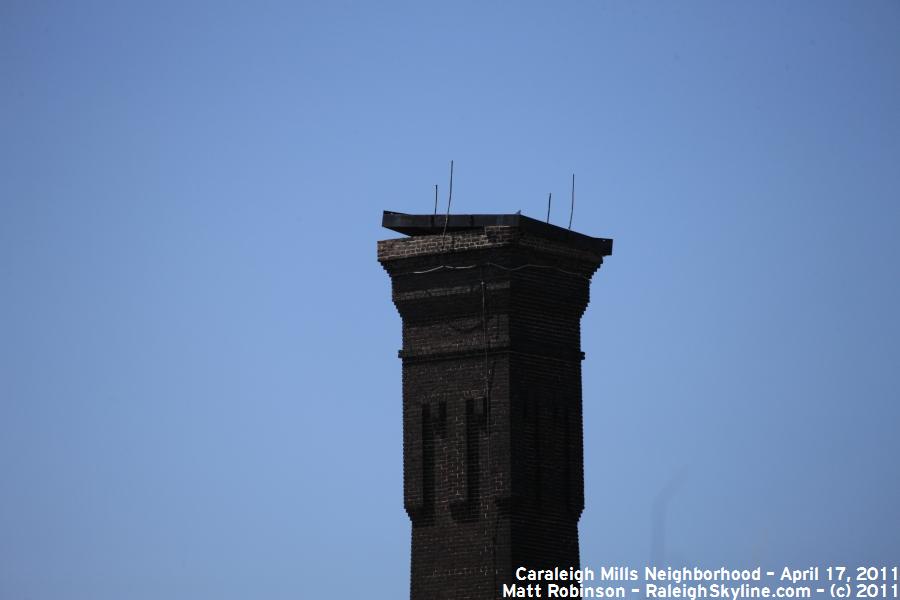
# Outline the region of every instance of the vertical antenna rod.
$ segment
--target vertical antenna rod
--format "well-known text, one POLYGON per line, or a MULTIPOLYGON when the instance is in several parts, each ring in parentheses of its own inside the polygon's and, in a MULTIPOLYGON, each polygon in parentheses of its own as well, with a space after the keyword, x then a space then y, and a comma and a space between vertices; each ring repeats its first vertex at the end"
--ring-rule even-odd
POLYGON ((438 202, 438 184, 434 184, 434 214, 435 216, 437 212, 438 202))
POLYGON ((547 217, 546 222, 549 223, 551 205, 552 197, 552 193, 548 193, 548 198, 547 217))
POLYGON ((572 230, 571 229, 572 225, 572 221, 574 209, 575 193, 575 175, 573 172, 572 176, 571 195, 570 216, 568 229, 572 230))
POLYGON ((442 235, 445 235, 449 218, 451 203, 452 199, 453 179, 453 169, 454 163, 451 159, 450 166, 450 177, 448 197, 447 210, 446 214, 444 227, 442 235))

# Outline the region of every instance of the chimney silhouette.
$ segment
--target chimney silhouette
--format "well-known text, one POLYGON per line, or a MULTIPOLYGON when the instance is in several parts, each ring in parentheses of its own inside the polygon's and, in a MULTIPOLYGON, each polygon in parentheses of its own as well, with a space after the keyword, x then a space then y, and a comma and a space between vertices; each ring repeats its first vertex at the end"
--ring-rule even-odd
MULTIPOLYGON (((612 240, 591 237, 520 215, 410 215, 385 211, 382 226, 410 237, 378 241, 378 259, 392 279, 392 298, 403 321, 402 369, 404 506, 412 522, 411 600, 457 599, 490 600, 502 597, 503 585, 536 583, 516 580, 515 569, 579 568, 578 522, 584 506, 580 320, 589 300, 590 278, 612 251, 612 240)), ((543 598, 549 582, 568 587, 572 580, 541 582, 543 598)))

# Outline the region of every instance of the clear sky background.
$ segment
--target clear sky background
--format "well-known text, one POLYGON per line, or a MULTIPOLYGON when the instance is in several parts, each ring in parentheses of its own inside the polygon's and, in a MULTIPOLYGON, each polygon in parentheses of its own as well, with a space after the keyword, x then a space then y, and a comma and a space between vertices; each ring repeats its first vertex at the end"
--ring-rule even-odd
POLYGON ((454 212, 516 212, 542 218, 548 191, 557 198, 551 220, 565 224, 570 173, 579 178, 574 229, 615 240, 615 253, 597 274, 583 325, 586 505, 580 528, 584 564, 642 566, 654 557, 675 565, 895 564, 900 552, 900 268, 900 2, 780 2, 101 3, 4 1, 0 5, 0 597, 4 600, 403 598, 408 593, 409 523, 401 504, 400 320, 391 302, 389 280, 375 259, 375 241, 398 235, 380 228, 381 211, 431 212, 435 182, 446 190, 448 162, 455 159, 454 212), (652 544, 654 504, 665 508, 663 547, 652 544))

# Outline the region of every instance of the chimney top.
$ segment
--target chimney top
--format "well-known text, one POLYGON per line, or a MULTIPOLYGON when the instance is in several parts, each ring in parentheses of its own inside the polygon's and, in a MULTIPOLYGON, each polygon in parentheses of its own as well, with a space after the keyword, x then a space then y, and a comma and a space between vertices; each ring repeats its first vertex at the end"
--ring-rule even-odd
POLYGON ((449 233, 475 230, 499 226, 517 228, 540 237, 567 243, 575 247, 593 252, 600 256, 612 255, 612 239, 592 237, 519 214, 452 214, 448 215, 424 214, 415 215, 385 210, 383 214, 382 227, 410 236, 439 235, 445 232, 449 233))

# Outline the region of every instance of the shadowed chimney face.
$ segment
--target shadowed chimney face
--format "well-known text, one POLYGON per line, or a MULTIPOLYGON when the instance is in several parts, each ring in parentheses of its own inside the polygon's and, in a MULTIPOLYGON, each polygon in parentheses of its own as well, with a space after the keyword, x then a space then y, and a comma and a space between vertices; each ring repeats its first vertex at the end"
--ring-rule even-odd
MULTIPOLYGON (((584 507, 580 321, 589 299, 590 278, 612 249, 612 240, 593 238, 519 215, 450 215, 409 215, 385 212, 383 226, 410 236, 378 242, 378 259, 392 279, 392 298, 403 320, 403 414, 404 506, 412 522, 411 599, 420 600, 448 598, 491 599, 502 597, 503 585, 516 583, 515 569, 579 568, 577 523, 584 507)), ((572 581, 557 581, 566 588, 572 581)))

